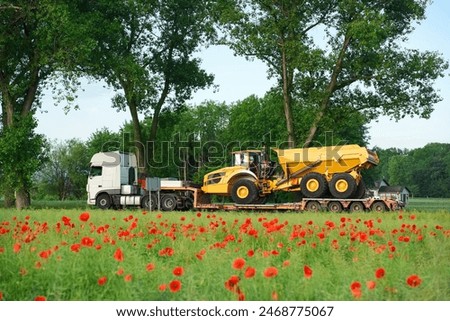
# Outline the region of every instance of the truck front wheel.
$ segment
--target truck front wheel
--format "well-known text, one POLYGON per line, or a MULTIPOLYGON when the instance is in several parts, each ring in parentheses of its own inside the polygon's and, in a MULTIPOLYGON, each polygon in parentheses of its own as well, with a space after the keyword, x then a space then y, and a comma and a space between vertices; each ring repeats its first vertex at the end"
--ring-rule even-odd
POLYGON ((112 203, 111 201, 111 197, 106 193, 101 193, 103 194, 98 195, 96 201, 96 205, 101 209, 105 210, 110 208, 112 203))
POLYGON ((231 192, 231 197, 233 201, 237 204, 251 204, 256 202, 258 198, 258 190, 254 182, 248 179, 243 178, 238 180, 233 184, 231 192))

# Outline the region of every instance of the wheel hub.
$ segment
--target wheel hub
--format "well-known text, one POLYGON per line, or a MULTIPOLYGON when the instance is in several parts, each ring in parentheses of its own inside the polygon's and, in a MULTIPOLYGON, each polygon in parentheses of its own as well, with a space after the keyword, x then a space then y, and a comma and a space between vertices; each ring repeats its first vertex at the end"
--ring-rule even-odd
POLYGON ((240 186, 237 190, 236 193, 239 198, 244 199, 249 196, 249 192, 248 188, 244 186, 240 186))
POLYGON ((308 191, 310 192, 314 192, 318 190, 320 185, 320 183, 315 179, 311 179, 307 181, 306 186, 308 191))
POLYGON ((335 187, 338 192, 344 192, 348 190, 349 186, 347 181, 343 179, 339 179, 335 184, 335 187))

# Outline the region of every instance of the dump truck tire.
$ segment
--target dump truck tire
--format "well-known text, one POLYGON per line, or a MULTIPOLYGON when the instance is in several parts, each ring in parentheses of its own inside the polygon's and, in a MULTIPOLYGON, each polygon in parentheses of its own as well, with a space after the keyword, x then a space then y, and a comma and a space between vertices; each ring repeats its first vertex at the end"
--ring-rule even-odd
POLYGON ((354 194, 356 190, 356 182, 354 178, 350 174, 346 173, 339 173, 333 175, 329 183, 329 189, 332 196, 339 199, 344 199, 351 198, 354 194))
POLYGON ((303 177, 300 184, 301 190, 303 195, 307 198, 319 198, 325 196, 328 190, 327 182, 324 176, 318 173, 309 173, 303 177))
POLYGON ((365 183, 361 180, 359 184, 357 185, 356 190, 353 196, 351 197, 357 199, 361 199, 365 198, 366 194, 366 188, 365 183))
POLYGON ((257 201, 258 197, 258 191, 256 186, 253 181, 245 178, 241 178, 234 183, 232 187, 231 193, 231 197, 233 201, 237 204, 251 204, 257 201))

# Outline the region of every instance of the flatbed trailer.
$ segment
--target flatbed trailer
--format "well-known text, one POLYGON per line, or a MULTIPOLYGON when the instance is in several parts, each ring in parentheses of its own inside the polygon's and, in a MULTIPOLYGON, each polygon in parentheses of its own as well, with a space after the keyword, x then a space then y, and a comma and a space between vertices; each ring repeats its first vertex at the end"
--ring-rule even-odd
POLYGON ((403 204, 397 200, 384 198, 385 199, 372 197, 360 199, 346 199, 324 198, 304 198, 300 201, 296 202, 260 204, 245 204, 223 203, 211 203, 209 195, 202 192, 201 188, 191 187, 181 187, 167 188, 167 187, 160 190, 162 196, 160 197, 163 202, 165 195, 171 194, 174 195, 190 195, 192 205, 189 208, 183 207, 187 210, 191 209, 196 210, 212 210, 235 211, 243 210, 254 211, 297 211, 295 212, 308 211, 317 212, 321 211, 338 212, 347 211, 351 212, 366 211, 382 212, 387 211, 394 211, 402 208, 403 204))

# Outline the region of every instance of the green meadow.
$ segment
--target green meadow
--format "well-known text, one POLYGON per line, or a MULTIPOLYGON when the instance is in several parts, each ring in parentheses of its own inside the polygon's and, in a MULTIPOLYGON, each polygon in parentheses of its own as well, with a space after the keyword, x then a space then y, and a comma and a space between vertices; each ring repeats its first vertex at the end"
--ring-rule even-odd
POLYGON ((185 300, 421 300, 450 300, 450 257, 449 211, 424 212, 346 213, 187 212, 149 212, 138 210, 104 211, 93 209, 40 209, 21 211, 0 209, 0 294, 2 300, 24 301, 39 300, 185 300))

